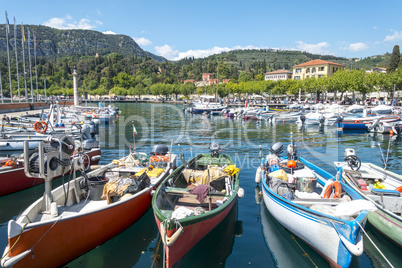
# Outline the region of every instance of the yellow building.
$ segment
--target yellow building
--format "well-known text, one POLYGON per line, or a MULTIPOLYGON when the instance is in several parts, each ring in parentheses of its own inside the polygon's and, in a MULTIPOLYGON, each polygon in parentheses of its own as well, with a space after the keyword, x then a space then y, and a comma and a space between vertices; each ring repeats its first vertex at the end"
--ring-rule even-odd
POLYGON ((318 78, 328 76, 332 76, 335 72, 339 70, 343 70, 345 67, 344 65, 333 62, 325 61, 320 59, 316 59, 311 61, 293 66, 293 80, 302 80, 309 77, 313 77, 318 78))

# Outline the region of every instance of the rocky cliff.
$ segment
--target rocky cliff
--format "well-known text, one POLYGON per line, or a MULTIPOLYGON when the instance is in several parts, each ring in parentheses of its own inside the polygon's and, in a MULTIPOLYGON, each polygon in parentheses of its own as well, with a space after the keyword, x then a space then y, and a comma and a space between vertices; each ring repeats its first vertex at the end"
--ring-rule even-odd
MULTIPOLYGON (((61 30, 45 26, 29 25, 25 25, 25 49, 27 54, 28 38, 28 27, 31 33, 31 53, 33 53, 34 46, 33 31, 35 32, 37 43, 37 57, 51 57, 80 56, 93 56, 97 53, 104 55, 111 53, 118 53, 124 56, 136 55, 140 57, 144 57, 148 56, 158 61, 165 61, 166 59, 143 50, 138 45, 131 37, 124 35, 110 35, 91 30, 61 30)), ((0 24, 0 54, 4 55, 7 50, 6 43, 6 37, 5 24, 0 24)), ((14 25, 10 25, 10 31, 9 38, 10 50, 14 51, 14 25)), ((17 40, 17 49, 20 54, 22 50, 21 43, 21 25, 18 25, 17 40)))

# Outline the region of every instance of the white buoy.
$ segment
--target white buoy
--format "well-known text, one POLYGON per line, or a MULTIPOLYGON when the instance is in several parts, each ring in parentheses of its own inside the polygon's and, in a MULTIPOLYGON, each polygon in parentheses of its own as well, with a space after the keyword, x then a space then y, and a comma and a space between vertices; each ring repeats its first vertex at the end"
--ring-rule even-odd
POLYGON ((261 180, 262 175, 262 171, 261 167, 258 167, 256 171, 255 180, 256 183, 259 184, 261 180))
POLYGON ((238 192, 237 193, 238 198, 243 198, 244 196, 244 189, 243 188, 239 188, 238 192))

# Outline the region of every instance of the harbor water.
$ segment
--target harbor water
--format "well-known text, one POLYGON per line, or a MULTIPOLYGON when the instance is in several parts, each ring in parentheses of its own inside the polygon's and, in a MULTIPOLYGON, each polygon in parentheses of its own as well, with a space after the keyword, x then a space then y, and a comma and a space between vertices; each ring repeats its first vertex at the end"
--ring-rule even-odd
MULTIPOLYGON (((325 126, 321 128, 317 126, 300 127, 294 123, 283 122, 274 124, 263 121, 246 121, 215 116, 193 115, 184 113, 182 105, 138 103, 116 103, 120 110, 119 119, 108 124, 101 124, 99 137, 102 151, 101 165, 127 155, 130 149, 148 153, 154 144, 167 144, 175 154, 183 153, 186 159, 208 150, 211 141, 218 141, 222 149, 233 158, 240 170, 240 184, 245 193, 222 223, 198 243, 185 257, 179 267, 328 267, 327 262, 312 249, 281 226, 268 212, 259 195, 260 190, 255 182, 255 172, 260 163, 260 145, 264 156, 268 153, 269 146, 277 142, 282 142, 285 149, 293 136, 299 155, 335 175, 334 162, 343 160, 344 149, 353 148, 362 162, 370 162, 379 166, 384 166, 383 159, 388 159, 387 169, 400 174, 402 169, 402 137, 378 134, 338 132, 336 127, 325 126), (136 136, 133 132, 134 125, 136 130, 136 136)), ((163 250, 151 208, 140 220, 118 236, 64 265, 64 267, 162 267, 163 250)), ((389 267, 377 249, 377 247, 396 268, 402 264, 402 249, 387 240, 367 224, 366 230, 373 243, 364 235, 364 253, 358 257, 354 257, 351 267, 389 267)), ((6 248, 7 242, 7 225, 9 219, 15 218, 29 205, 43 194, 44 184, 20 192, 0 197, 0 249, 6 248)), ((64 179, 56 179, 53 183, 54 187, 60 185, 64 179)))

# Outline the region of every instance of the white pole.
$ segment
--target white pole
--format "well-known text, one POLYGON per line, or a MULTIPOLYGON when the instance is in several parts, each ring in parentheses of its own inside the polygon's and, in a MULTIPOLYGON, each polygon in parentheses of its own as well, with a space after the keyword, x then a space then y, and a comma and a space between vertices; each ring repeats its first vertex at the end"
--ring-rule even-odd
POLYGON ((37 101, 39 101, 39 96, 38 85, 37 68, 37 55, 36 51, 37 49, 37 45, 36 36, 34 32, 33 31, 34 39, 34 53, 35 69, 36 83, 37 97, 37 101))
POLYGON ((1 76, 2 78, 1 73, 1 67, 0 69, 0 88, 1 98, 1 102, 4 103, 3 93, 2 80, 1 76))
POLYGON ((28 95, 27 87, 26 74, 25 57, 25 52, 24 48, 25 42, 25 35, 23 25, 23 23, 21 23, 21 29, 22 27, 21 36, 22 34, 21 42, 22 46, 23 62, 24 79, 25 87, 25 97, 27 103, 29 98, 28 95))
POLYGON ((9 25, 8 20, 7 13, 5 10, 6 20, 6 39, 7 55, 8 61, 9 79, 10 93, 11 103, 13 102, 12 87, 11 73, 10 66, 9 46, 9 37, 8 39, 9 31, 9 25))
POLYGON ((30 31, 28 27, 27 26, 28 30, 28 56, 29 60, 30 74, 30 83, 31 91, 32 103, 34 102, 33 91, 32 73, 31 57, 30 52, 30 31))
POLYGON ((21 102, 20 91, 19 73, 18 64, 17 46, 17 27, 15 17, 14 18, 14 33, 15 43, 14 41, 15 46, 15 50, 16 66, 17 81, 18 87, 18 96, 19 102, 21 102))
POLYGON ((77 74, 76 69, 74 65, 73 74, 73 82, 74 98, 74 105, 75 107, 79 106, 78 91, 78 89, 77 74))

